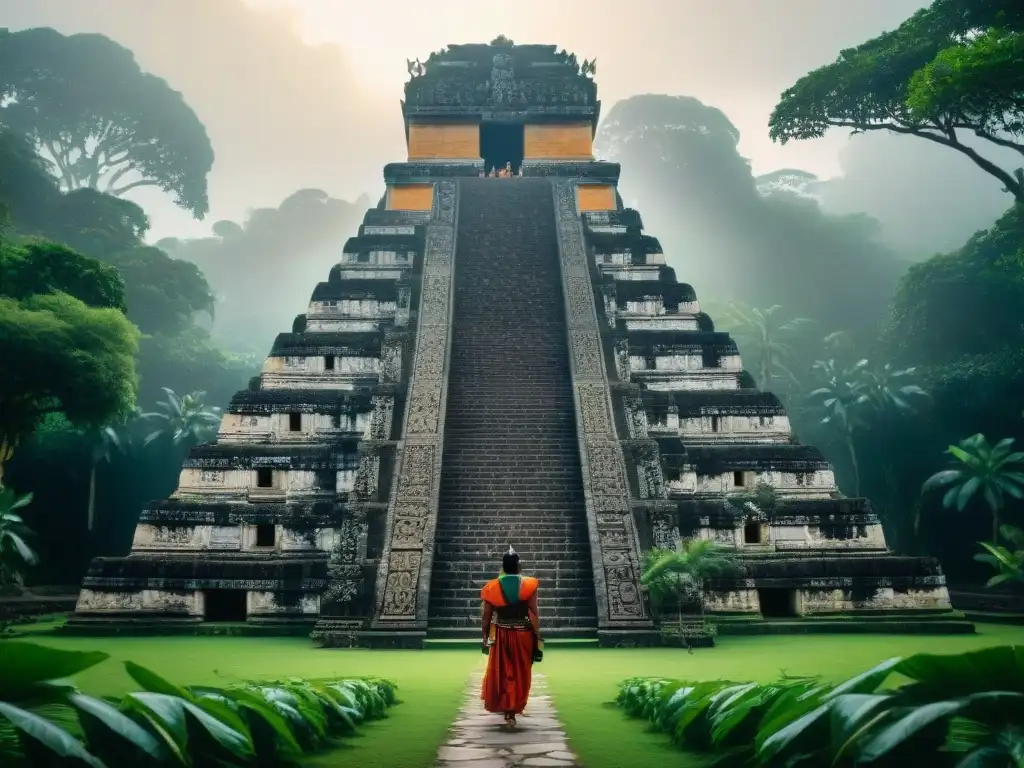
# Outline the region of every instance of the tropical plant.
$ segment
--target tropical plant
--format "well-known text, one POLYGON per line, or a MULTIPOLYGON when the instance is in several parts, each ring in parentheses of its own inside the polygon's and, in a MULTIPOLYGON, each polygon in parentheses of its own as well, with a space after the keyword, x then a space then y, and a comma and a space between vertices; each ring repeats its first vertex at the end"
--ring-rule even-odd
POLYGON ((893 369, 888 363, 880 368, 870 368, 868 360, 862 359, 848 367, 842 367, 833 359, 815 361, 813 369, 822 385, 808 394, 808 398, 818 401, 823 412, 820 423, 834 427, 840 435, 849 454, 854 481, 854 496, 860 496, 860 471, 855 434, 867 425, 866 416, 872 412, 898 411, 909 412, 915 410, 910 398, 916 396, 923 397, 927 394, 921 387, 908 381, 915 372, 915 368, 893 369))
POLYGON ((761 389, 772 390, 774 381, 780 378, 795 383, 796 378, 786 364, 794 351, 790 343, 801 328, 811 323, 811 319, 800 317, 785 319, 781 305, 774 305, 764 310, 750 307, 734 302, 728 305, 722 316, 739 343, 746 349, 753 350, 756 363, 757 381, 761 389))
POLYGON ((83 694, 64 679, 107 660, 107 653, 58 650, 24 642, 6 641, 0 644, 0 764, 7 766, 82 764, 98 768, 122 764, 143 766, 294 765, 305 755, 325 746, 330 739, 355 733, 360 722, 385 717, 387 708, 397 703, 394 683, 377 679, 290 680, 239 684, 221 688, 205 686, 180 687, 131 662, 125 662, 125 670, 142 689, 117 699, 99 699, 83 694))
POLYGON ((938 767, 1019 766, 1024 746, 1024 733, 1019 726, 1024 715, 1024 646, 998 647, 954 655, 919 654, 905 659, 893 658, 836 686, 813 678, 784 677, 775 683, 739 683, 725 680, 686 681, 663 678, 632 678, 621 683, 617 702, 630 716, 648 719, 654 729, 669 733, 675 743, 685 750, 710 753, 718 766, 781 766, 926 765, 938 767), (910 679, 907 684, 880 690, 891 674, 910 679))
POLYGON ((157 411, 140 414, 141 419, 154 421, 158 425, 144 438, 144 445, 148 445, 155 440, 169 436, 175 445, 194 445, 205 441, 215 434, 220 422, 220 408, 206 406, 204 402, 205 392, 193 392, 180 397, 171 389, 164 387, 165 399, 156 405, 157 411))
POLYGON ((664 615, 669 604, 674 605, 680 623, 687 607, 696 606, 703 615, 704 599, 704 583, 711 578, 734 575, 742 570, 735 556, 708 539, 684 539, 674 550, 654 548, 647 552, 641 577, 641 586, 648 595, 653 613, 660 617, 664 615))
POLYGON ((32 534, 19 511, 31 503, 33 495, 30 493, 19 496, 12 489, 0 486, 0 584, 21 583, 25 567, 38 563, 38 556, 27 540, 32 534))
POLYGON ((823 137, 831 128, 851 129, 855 132, 886 131, 906 136, 914 136, 963 154, 996 179, 1019 201, 1024 201, 1024 171, 1000 164, 1000 158, 988 152, 1006 147, 1024 153, 1024 103, 1021 99, 1021 58, 1024 53, 1024 18, 1017 0, 935 0, 895 28, 859 45, 842 50, 836 60, 805 75, 783 93, 769 120, 771 139, 781 142, 823 137), (971 136, 970 144, 962 139, 971 136))
POLYGON ((982 496, 992 516, 992 542, 998 542, 1001 515, 1007 495, 1019 500, 1024 499, 1024 452, 1012 452, 1014 438, 1005 438, 992 447, 984 435, 979 433, 960 441, 958 446, 949 446, 946 452, 954 457, 954 468, 935 473, 923 485, 922 492, 927 492, 940 488, 947 488, 942 500, 943 507, 948 509, 955 507, 961 513, 973 499, 982 496))
POLYGON ((1019 528, 1008 525, 1002 525, 1000 529, 1000 535, 1017 549, 1011 552, 1008 548, 1001 546, 996 542, 981 542, 981 546, 986 550, 985 554, 975 554, 975 560, 987 563, 994 567, 998 572, 995 576, 991 577, 985 586, 994 587, 1005 582, 1014 581, 1024 582, 1024 532, 1019 528))

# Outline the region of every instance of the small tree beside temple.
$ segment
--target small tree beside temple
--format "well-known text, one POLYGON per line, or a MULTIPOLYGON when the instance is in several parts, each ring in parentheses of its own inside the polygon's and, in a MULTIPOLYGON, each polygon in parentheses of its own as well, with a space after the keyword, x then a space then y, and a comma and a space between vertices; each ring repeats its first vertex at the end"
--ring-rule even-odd
POLYGON ((686 539, 674 550, 653 548, 646 555, 640 582, 648 597, 652 613, 660 623, 674 615, 678 626, 673 628, 662 623, 662 631, 670 634, 673 630, 682 638, 687 634, 685 616, 699 615, 703 620, 706 582, 710 578, 735 576, 742 572, 742 567, 735 556, 727 552, 712 541, 704 539, 686 539))

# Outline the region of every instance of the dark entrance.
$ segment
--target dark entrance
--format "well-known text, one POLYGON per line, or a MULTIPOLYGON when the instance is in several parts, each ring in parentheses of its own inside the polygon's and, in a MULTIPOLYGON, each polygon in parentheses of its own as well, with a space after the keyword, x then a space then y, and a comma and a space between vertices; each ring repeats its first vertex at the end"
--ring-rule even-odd
POLYGON ((211 622, 245 622, 247 618, 246 590, 218 590, 206 590, 204 595, 205 607, 205 620, 211 622))
POLYGON ((480 127, 480 149, 484 162, 485 171, 499 170, 505 167, 506 163, 511 164, 512 173, 517 173, 522 165, 524 153, 524 125, 520 123, 482 123, 480 127))
POLYGON ((776 588, 761 588, 757 590, 762 616, 766 618, 774 618, 795 617, 799 615, 797 604, 797 593, 796 589, 776 588))

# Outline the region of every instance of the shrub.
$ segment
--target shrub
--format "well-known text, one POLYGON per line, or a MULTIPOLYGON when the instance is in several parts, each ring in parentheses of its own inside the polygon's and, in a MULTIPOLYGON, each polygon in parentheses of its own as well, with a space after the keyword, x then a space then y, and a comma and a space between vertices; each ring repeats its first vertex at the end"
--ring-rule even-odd
POLYGON ((933 766, 1016 765, 1024 747, 1024 646, 991 648, 957 655, 920 654, 905 659, 893 658, 837 686, 812 678, 787 678, 768 684, 725 681, 684 681, 665 678, 633 678, 622 682, 616 703, 632 716, 649 720, 657 731, 667 732, 683 750, 710 753, 718 766, 785 766, 924 765, 933 766), (879 690, 892 673, 910 680, 899 687, 879 690))
POLYGON ((117 765, 147 766, 294 765, 305 755, 325 745, 332 739, 353 734, 361 722, 386 716, 387 708, 397 703, 394 683, 372 678, 317 680, 293 679, 218 687, 202 686, 180 687, 131 662, 125 662, 127 672, 142 690, 117 698, 98 699, 83 694, 64 680, 109 658, 106 653, 64 651, 16 641, 0 642, 0 762, 3 766, 77 764, 100 768, 117 765))

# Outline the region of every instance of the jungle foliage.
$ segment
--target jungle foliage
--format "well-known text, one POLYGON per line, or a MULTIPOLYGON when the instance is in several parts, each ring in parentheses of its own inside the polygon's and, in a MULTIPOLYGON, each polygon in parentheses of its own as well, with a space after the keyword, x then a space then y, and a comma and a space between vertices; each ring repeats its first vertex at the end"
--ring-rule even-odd
POLYGON ((690 681, 662 678, 633 678, 622 682, 616 702, 629 716, 646 719, 654 730, 669 734, 675 744, 691 753, 708 755, 715 766, 797 766, 920 765, 957 767, 1018 765, 1024 746, 1024 733, 1019 729, 1024 715, 1024 647, 1006 646, 953 655, 920 654, 906 658, 894 658, 837 685, 816 678, 784 677, 772 683, 747 683, 724 680, 690 681), (887 683, 896 675, 908 681, 896 686, 887 683))
POLYGON ((158 766, 292 766, 338 739, 355 735, 363 722, 386 717, 388 709, 398 703, 395 684, 381 679, 344 678, 324 680, 293 679, 244 683, 224 687, 176 685, 132 662, 125 662, 125 670, 140 689, 118 698, 96 698, 81 692, 65 679, 107 660, 110 655, 98 651, 65 651, 20 641, 0 642, 0 762, 6 766, 77 764, 98 768, 117 765, 158 766))

